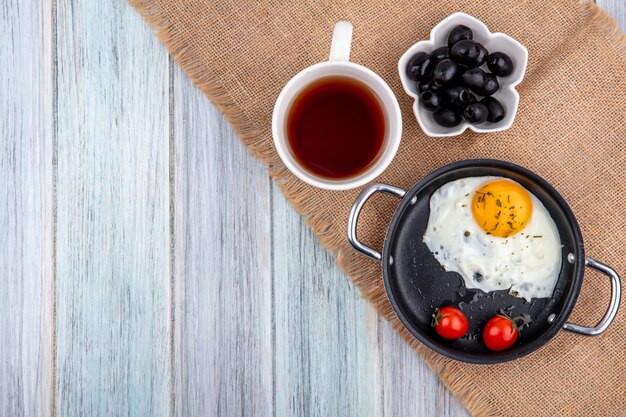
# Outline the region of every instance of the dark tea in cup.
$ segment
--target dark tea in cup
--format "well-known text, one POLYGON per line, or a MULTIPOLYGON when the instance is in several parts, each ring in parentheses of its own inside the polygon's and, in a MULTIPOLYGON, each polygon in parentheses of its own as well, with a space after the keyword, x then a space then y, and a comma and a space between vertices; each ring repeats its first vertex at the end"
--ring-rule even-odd
POLYGON ((384 111, 376 95, 363 83, 350 77, 340 76, 329 76, 315 81, 304 88, 294 99, 288 111, 286 126, 287 142, 294 157, 303 167, 315 175, 331 179, 342 179, 354 177, 368 169, 378 158, 385 141, 386 124, 384 111))
POLYGON ((272 115, 272 133, 275 149, 287 169, 305 183, 320 188, 334 191, 353 189, 371 181, 381 174, 391 163, 399 147, 402 131, 402 121, 400 109, 394 93, 383 79, 368 68, 350 61, 352 26, 349 22, 341 21, 335 25, 328 61, 320 62, 303 69, 287 82, 277 98, 272 115))

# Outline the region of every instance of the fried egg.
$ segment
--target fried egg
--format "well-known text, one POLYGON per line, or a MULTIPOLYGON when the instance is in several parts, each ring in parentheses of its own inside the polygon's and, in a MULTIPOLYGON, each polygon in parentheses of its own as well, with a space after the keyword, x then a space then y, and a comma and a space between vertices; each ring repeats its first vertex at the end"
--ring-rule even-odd
POLYGON ((446 271, 454 271, 461 275, 467 288, 476 288, 486 292, 508 289, 511 295, 526 299, 550 297, 554 290, 561 269, 562 249, 558 230, 549 213, 540 201, 520 184, 506 177, 467 177, 450 182, 437 189, 430 198, 430 214, 423 241, 446 271))

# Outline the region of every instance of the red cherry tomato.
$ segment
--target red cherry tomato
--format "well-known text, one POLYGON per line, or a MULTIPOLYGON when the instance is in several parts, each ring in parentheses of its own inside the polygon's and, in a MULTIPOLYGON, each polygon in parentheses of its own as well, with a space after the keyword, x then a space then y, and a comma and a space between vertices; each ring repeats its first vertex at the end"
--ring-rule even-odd
POLYGON ((461 337, 466 334, 469 326, 466 316, 457 308, 448 306, 440 309, 436 309, 434 314, 432 315, 433 319, 431 325, 441 337, 448 339, 456 339, 461 337))
POLYGON ((509 317, 501 315, 498 315, 491 318, 486 325, 483 332, 483 340, 485 344, 490 350, 497 351, 505 350, 513 345, 518 338, 519 330, 514 320, 509 317))

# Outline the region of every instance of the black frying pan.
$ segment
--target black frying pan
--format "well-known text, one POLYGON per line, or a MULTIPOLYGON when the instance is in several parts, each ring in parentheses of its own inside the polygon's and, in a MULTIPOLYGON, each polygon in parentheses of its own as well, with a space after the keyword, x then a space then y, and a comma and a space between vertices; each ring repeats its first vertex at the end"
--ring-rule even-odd
POLYGON ((358 252, 382 263, 383 278, 389 300, 400 321, 418 340, 437 352, 453 359, 474 363, 497 363, 519 358, 536 350, 549 341, 561 329, 589 336, 601 334, 607 328, 617 314, 620 298, 620 282, 617 273, 606 265, 585 257, 582 236, 572 211, 555 189, 539 176, 524 168, 505 161, 480 159, 460 161, 443 167, 429 174, 407 191, 386 184, 372 184, 362 192, 353 205, 348 222, 348 240, 358 252), (454 272, 446 272, 422 241, 429 217, 429 201, 433 192, 446 183, 463 177, 496 176, 509 178, 521 184, 538 198, 549 212, 558 228, 562 245, 562 268, 552 298, 535 298, 531 302, 509 295, 507 290, 486 293, 480 290, 466 288, 460 275, 454 272), (585 265, 603 272, 611 279, 611 300, 608 310, 598 325, 592 328, 565 323, 575 305, 582 283, 585 265), (400 197, 401 201, 389 225, 382 254, 359 242, 356 235, 358 216, 366 201, 378 191, 400 197), (483 344, 480 332, 488 320, 501 309, 507 309, 514 315, 529 314, 534 321, 521 332, 516 344, 506 351, 490 352, 483 344), (469 319, 469 332, 464 338, 450 341, 440 338, 431 327, 431 315, 436 307, 442 307, 448 305, 458 306, 469 319))

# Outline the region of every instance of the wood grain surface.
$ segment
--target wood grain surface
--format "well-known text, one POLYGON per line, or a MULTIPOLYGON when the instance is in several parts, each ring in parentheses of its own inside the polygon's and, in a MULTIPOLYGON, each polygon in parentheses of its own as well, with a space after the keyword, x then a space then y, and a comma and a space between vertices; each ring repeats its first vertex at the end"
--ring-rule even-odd
POLYGON ((59 0, 57 12, 57 62, 58 92, 56 282, 56 346, 55 413, 59 416, 168 416, 170 408, 170 374, 169 165, 169 67, 167 54, 137 14, 122 2, 59 0))
POLYGON ((381 339, 380 320, 372 306, 362 300, 356 289, 322 248, 303 221, 291 208, 276 186, 272 188, 272 263, 274 292, 275 400, 275 416, 373 416, 382 415, 381 339))
POLYGON ((52 165, 53 145, 53 108, 52 10, 47 2, 15 3, 0 6, 0 109, 0 232, 2 237, 0 251, 0 416, 44 416, 50 414, 53 367, 53 173, 52 165))
POLYGON ((268 416, 272 414, 272 319, 270 181, 261 168, 238 141, 221 115, 177 67, 174 73, 174 127, 173 131, 175 155, 174 176, 174 224, 175 228, 174 319, 175 408, 177 416, 268 416))
MULTIPOLYGON (((254 158, 247 153, 221 115, 174 64, 144 22, 124 1, 106 2, 55 1, 51 2, 9 0, 0 7, 0 65, 0 134, 0 230, 6 238, 0 248, 0 416, 446 416, 467 416, 462 404, 445 389, 436 376, 358 294, 254 158)), ((620 0, 597 1, 616 19, 623 30, 626 26, 626 4, 620 0)))

